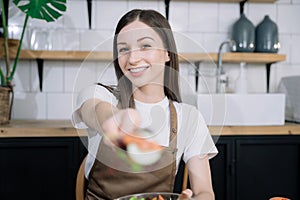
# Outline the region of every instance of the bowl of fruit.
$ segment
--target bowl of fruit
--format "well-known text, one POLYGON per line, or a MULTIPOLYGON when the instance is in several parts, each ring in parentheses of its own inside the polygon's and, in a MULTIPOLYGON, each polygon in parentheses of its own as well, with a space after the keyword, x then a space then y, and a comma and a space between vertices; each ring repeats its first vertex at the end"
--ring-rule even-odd
POLYGON ((125 196, 115 199, 118 200, 191 200, 191 198, 183 196, 183 195, 177 193, 159 192, 153 192, 149 193, 142 193, 130 195, 125 196))

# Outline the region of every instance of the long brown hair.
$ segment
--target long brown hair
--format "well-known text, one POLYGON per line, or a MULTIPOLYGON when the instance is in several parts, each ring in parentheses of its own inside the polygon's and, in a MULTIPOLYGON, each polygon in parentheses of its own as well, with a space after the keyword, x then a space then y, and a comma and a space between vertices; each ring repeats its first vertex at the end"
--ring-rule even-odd
POLYGON ((130 80, 124 75, 119 65, 118 59, 117 42, 117 37, 122 28, 134 21, 138 20, 144 23, 155 30, 158 34, 163 42, 165 48, 168 52, 171 61, 166 62, 166 65, 164 73, 164 92, 166 96, 170 99, 174 101, 181 102, 181 98, 179 88, 179 77, 178 79, 179 67, 178 56, 175 42, 173 34, 169 23, 165 17, 158 12, 153 10, 147 10, 135 9, 126 13, 119 21, 116 28, 114 36, 113 47, 113 55, 115 71, 118 80, 118 84, 117 88, 120 93, 119 95, 119 105, 122 108, 134 107, 134 102, 132 94, 132 84, 130 80))

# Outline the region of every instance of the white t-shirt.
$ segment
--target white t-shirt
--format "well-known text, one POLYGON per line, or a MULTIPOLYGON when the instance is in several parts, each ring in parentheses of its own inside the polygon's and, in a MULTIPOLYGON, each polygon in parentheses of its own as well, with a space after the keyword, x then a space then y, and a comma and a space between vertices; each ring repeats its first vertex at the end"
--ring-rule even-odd
MULTIPOLYGON (((183 159, 186 163, 191 157, 199 155, 208 155, 210 159, 218 153, 218 152, 213 141, 206 124, 200 112, 193 106, 183 103, 173 102, 177 113, 177 130, 178 128, 177 136, 177 170, 183 153, 183 159)), ((170 117, 169 102, 166 96, 161 102, 151 104, 145 103, 135 100, 135 105, 142 118, 141 128, 149 128, 155 135, 150 139, 152 139, 162 146, 169 146, 170 122, 170 117)), ((85 175, 87 178, 94 162, 98 147, 102 137, 102 134, 90 128, 83 122, 78 113, 78 110, 83 103, 88 99, 97 98, 110 103, 116 106, 118 102, 116 98, 108 90, 101 86, 93 85, 79 93, 75 108, 72 117, 72 121, 75 128, 82 129, 87 129, 88 133, 89 144, 88 149, 89 153, 87 159, 85 169, 85 175)))

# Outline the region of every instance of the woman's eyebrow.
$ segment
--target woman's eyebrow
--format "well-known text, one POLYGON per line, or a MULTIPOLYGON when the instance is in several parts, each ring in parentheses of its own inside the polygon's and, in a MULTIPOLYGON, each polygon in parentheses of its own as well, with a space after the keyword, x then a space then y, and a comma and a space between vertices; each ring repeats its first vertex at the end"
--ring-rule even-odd
POLYGON ((154 39, 152 37, 146 36, 144 37, 143 37, 137 40, 137 41, 141 41, 145 39, 149 39, 154 41, 154 39))
MULTIPOLYGON (((139 38, 137 41, 139 42, 143 40, 148 39, 155 41, 152 37, 148 36, 144 36, 146 37, 139 38)), ((118 42, 117 45, 125 45, 128 43, 124 42, 118 42)))
POLYGON ((118 42, 117 45, 126 45, 126 42, 118 42))

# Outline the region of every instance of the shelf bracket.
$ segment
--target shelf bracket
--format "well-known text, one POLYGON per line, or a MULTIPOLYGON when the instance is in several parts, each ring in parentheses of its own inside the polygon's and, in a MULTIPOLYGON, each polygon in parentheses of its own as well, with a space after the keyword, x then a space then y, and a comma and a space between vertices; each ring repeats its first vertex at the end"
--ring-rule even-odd
POLYGON ((245 3, 249 0, 244 0, 239 2, 240 8, 240 14, 241 16, 244 12, 244 7, 245 3))
POLYGON ((267 82, 266 88, 268 94, 269 92, 270 79, 270 75, 271 67, 272 63, 267 63, 266 66, 266 84, 267 82))
POLYGON ((166 18, 168 21, 169 17, 169 10, 170 0, 166 0, 164 1, 165 3, 165 12, 166 18))
POLYGON ((199 77, 200 63, 202 62, 198 61, 196 62, 195 63, 195 87, 197 93, 198 91, 198 87, 199 77))
POLYGON ((43 85, 43 71, 44 65, 43 67, 44 61, 45 60, 37 58, 37 60, 36 58, 38 70, 39 82, 39 88, 42 93, 43 85))
POLYGON ((88 15, 89 25, 89 29, 91 29, 92 17, 92 0, 87 0, 88 15))

